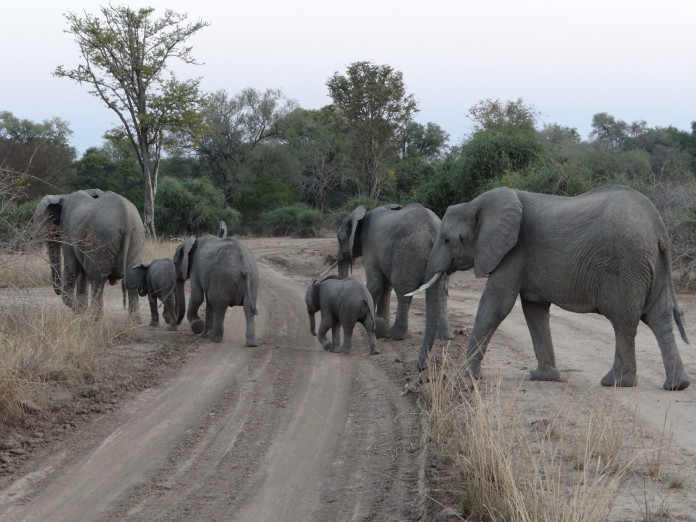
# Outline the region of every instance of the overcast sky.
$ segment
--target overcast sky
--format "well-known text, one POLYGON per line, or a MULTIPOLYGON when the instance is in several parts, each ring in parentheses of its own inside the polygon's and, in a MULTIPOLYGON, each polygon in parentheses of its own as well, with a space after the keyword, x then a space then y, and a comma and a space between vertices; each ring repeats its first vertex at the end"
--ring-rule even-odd
MULTIPOLYGON (((696 118, 696 3, 692 0, 645 1, 641 0, 475 0, 356 0, 341 2, 326 0, 270 0, 251 2, 208 0, 154 0, 139 2, 112 0, 112 5, 153 6, 158 17, 168 8, 211 23, 190 40, 194 57, 205 65, 176 67, 179 78, 201 77, 205 91, 225 90, 232 96, 244 88, 278 88, 306 109, 317 109, 330 103, 325 81, 336 72, 344 73, 350 63, 366 60, 378 65, 386 64, 402 72, 407 89, 419 103, 418 123, 435 122, 450 134, 450 144, 457 144, 473 130, 467 111, 482 99, 523 100, 541 112, 541 123, 556 123, 575 128, 587 139, 594 113, 605 112, 625 121, 645 120, 649 126, 674 126, 685 131, 696 118)), ((81 154, 88 147, 103 144, 102 133, 118 124, 116 116, 87 92, 87 87, 51 75, 58 64, 71 68, 78 64, 78 47, 66 30, 65 11, 97 13, 103 2, 80 0, 18 1, 3 4, 0 37, 0 110, 38 122, 55 116, 67 121, 74 133, 70 142, 81 154)))

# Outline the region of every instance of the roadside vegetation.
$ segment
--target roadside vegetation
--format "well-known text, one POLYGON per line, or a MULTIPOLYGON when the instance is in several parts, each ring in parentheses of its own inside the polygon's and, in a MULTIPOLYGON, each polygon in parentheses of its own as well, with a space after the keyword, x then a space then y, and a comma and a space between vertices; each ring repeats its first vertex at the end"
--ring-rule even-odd
POLYGON ((629 504, 633 513, 637 505, 642 514, 640 520, 662 520, 668 515, 664 504, 652 498, 641 498, 633 493, 636 485, 654 481, 663 489, 665 499, 671 491, 683 487, 684 480, 670 451, 673 426, 664 426, 662 434, 646 433, 635 416, 614 396, 608 398, 586 392, 590 397, 579 398, 563 392, 552 393, 544 404, 532 405, 537 414, 529 418, 530 406, 521 388, 510 389, 498 379, 474 381, 463 374, 463 357, 460 350, 450 352, 448 344, 439 356, 432 357, 423 389, 426 405, 428 443, 433 447, 447 487, 454 485, 459 489, 432 492, 443 506, 458 507, 433 509, 466 520, 524 522, 547 520, 563 522, 585 522, 612 519, 612 511, 629 504))

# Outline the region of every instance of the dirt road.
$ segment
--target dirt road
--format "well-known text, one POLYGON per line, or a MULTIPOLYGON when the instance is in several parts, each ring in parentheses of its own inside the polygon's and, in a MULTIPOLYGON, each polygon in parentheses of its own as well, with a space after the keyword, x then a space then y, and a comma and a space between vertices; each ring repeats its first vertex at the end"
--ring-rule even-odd
MULTIPOLYGON (((92 417, 33 460, 26 469, 0 481, 0 517, 3 521, 34 520, 117 520, 344 521, 434 520, 437 510, 426 511, 423 440, 415 393, 406 393, 416 376, 415 363, 422 332, 424 300, 414 299, 409 338, 402 342, 381 341, 382 355, 371 356, 359 325, 351 356, 325 353, 310 334, 303 297, 311 278, 323 269, 324 256, 335 251, 335 239, 298 240, 266 239, 247 241, 260 263, 261 285, 256 325, 259 348, 243 348, 243 315, 240 308, 229 309, 223 343, 198 342, 184 322, 179 332, 156 331, 150 334, 174 343, 191 343, 184 363, 171 377, 92 417)), ((650 431, 671 433, 670 457, 686 475, 683 489, 669 491, 660 483, 636 485, 670 506, 671 513, 689 521, 696 510, 696 407, 696 382, 685 392, 668 393, 661 390, 664 373, 656 343, 647 328, 641 328, 637 342, 640 383, 636 389, 606 389, 597 385, 613 359, 613 333, 607 320, 599 316, 571 314, 552 308, 552 322, 558 364, 567 383, 527 382, 528 369, 536 364, 521 310, 515 309, 493 338, 483 366, 483 379, 499 374, 503 386, 525 390, 519 408, 528 408, 530 420, 561 400, 582 403, 616 394, 650 431)), ((449 302, 455 349, 464 346, 484 283, 467 273, 453 276, 449 302)), ((629 484, 625 500, 618 499, 614 520, 634 520, 642 510, 629 484)), ((696 298, 681 295, 689 334, 696 343, 696 298)), ((696 380, 696 347, 679 344, 689 374, 696 380)), ((111 313, 122 313, 119 290, 109 289, 111 313)))

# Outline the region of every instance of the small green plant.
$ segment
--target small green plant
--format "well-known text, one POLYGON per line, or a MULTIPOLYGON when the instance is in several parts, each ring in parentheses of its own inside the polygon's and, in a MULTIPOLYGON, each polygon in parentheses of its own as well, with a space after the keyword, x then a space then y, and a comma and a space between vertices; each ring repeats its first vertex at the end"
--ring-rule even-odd
POLYGON ((261 223, 265 235, 276 236, 284 236, 295 235, 301 237, 313 237, 317 236, 324 220, 319 211, 300 204, 288 206, 279 208, 265 212, 261 216, 261 223))

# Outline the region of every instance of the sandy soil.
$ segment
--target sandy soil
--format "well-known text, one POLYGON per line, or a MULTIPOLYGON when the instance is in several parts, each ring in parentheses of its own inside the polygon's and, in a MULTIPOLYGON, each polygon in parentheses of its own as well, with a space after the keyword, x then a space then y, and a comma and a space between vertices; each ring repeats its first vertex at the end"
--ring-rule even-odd
MULTIPOLYGON (((215 345, 192 335, 186 323, 176 332, 142 326, 144 342, 114 349, 107 379, 79 392, 74 400, 35 415, 35 420, 20 430, 0 433, 0 520, 230 520, 234 521, 443 520, 442 508, 431 499, 448 502, 436 463, 423 438, 415 363, 424 321, 424 299, 413 300, 409 338, 402 342, 381 340, 381 355, 369 356, 365 336, 358 325, 351 356, 325 353, 310 333, 303 298, 307 285, 323 268, 327 256, 336 252, 335 238, 317 239, 247 239, 260 264, 261 285, 256 326, 260 347, 244 348, 242 309, 228 310, 224 342, 215 345)), ((684 479, 680 488, 669 488, 664 480, 642 477, 627 482, 612 511, 611 520, 645 520, 647 508, 675 520, 696 520, 696 383, 684 392, 668 393, 660 389, 665 375, 656 342, 647 328, 640 328, 637 343, 640 384, 637 388, 614 390, 597 385, 613 360, 613 333, 607 320, 599 316, 571 314, 552 307, 552 325, 559 366, 567 382, 560 383, 528 382, 528 370, 536 364, 522 312, 517 307, 494 336, 483 366, 483 378, 500 378, 503 387, 518 390, 520 416, 535 422, 565 401, 580 409, 598 399, 617 397, 655 439, 668 440, 664 465, 684 479)), ((456 334, 450 347, 463 349, 484 282, 467 273, 453 275, 450 293, 451 324, 456 334)), ((696 341, 696 297, 680 296, 689 335, 696 341)), ((696 379, 695 348, 679 343, 689 374, 696 379)), ((109 313, 123 314, 118 287, 108 289, 109 313)), ((145 318, 148 305, 143 301, 140 314, 145 318)))

